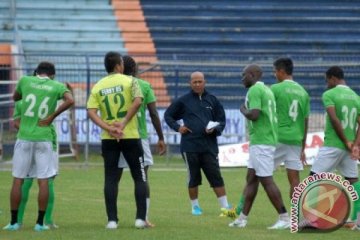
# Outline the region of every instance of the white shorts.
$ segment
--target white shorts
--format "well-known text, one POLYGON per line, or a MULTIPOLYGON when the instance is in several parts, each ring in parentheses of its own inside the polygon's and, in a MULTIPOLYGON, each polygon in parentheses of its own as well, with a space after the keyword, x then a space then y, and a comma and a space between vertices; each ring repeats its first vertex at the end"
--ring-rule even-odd
MULTIPOLYGON (((56 172, 54 176, 52 176, 50 177, 55 177, 57 174, 58 176, 59 170, 59 160, 58 153, 57 151, 53 151, 53 159, 52 164, 54 164, 54 169, 56 172)), ((36 167, 37 166, 33 165, 30 170, 28 176, 25 178, 35 178, 36 176, 36 167)))
POLYGON ((276 147, 275 153, 274 156, 275 169, 283 163, 287 169, 296 170, 298 171, 303 170, 303 165, 300 159, 301 155, 301 146, 283 144, 279 143, 276 147))
MULTIPOLYGON (((152 154, 150 148, 150 144, 148 139, 141 139, 144 155, 144 166, 149 166, 153 165, 153 159, 152 154)), ((128 165, 122 153, 121 152, 118 166, 120 168, 128 168, 128 165)))
POLYGON ((317 156, 312 166, 311 171, 315 173, 326 172, 333 172, 336 168, 344 177, 351 178, 358 178, 358 168, 357 161, 352 160, 348 151, 341 149, 333 147, 324 147, 320 148, 317 156))
POLYGON ((274 158, 275 148, 274 146, 264 145, 251 145, 249 151, 249 157, 248 168, 254 169, 255 171, 256 176, 263 177, 273 176, 274 166, 274 158))
POLYGON ((12 173, 13 177, 20 178, 26 178, 30 177, 34 178, 43 179, 49 178, 56 175, 56 170, 54 162, 54 153, 51 142, 35 142, 23 140, 17 140, 15 144, 14 150, 13 161, 13 169, 12 173))

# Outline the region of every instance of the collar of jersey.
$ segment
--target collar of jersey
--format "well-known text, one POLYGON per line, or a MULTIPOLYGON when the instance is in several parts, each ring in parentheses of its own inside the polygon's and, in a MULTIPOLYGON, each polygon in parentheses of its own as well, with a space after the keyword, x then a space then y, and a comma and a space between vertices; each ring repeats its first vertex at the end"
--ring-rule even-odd
POLYGON ((349 86, 343 84, 339 84, 335 87, 349 88, 349 86))
POLYGON ((264 82, 260 81, 258 81, 254 84, 260 84, 264 85, 264 82))
POLYGON ((51 79, 47 76, 42 76, 36 75, 37 77, 38 78, 43 80, 48 79, 50 80, 51 79))

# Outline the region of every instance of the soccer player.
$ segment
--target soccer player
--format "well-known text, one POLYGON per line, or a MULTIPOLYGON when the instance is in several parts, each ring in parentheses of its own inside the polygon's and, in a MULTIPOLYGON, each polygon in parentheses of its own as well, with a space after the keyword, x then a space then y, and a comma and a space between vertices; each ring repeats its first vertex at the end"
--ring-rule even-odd
MULTIPOLYGON (((27 202, 29 197, 29 193, 33 183, 33 177, 28 177, 24 179, 21 190, 21 200, 18 211, 18 224, 21 226, 23 222, 23 218, 27 202)), ((54 222, 52 218, 52 214, 53 210, 55 197, 54 188, 54 182, 55 176, 48 179, 49 191, 49 195, 48 202, 45 214, 45 224, 51 228, 59 228, 54 222)), ((53 154, 56 173, 58 172, 58 165, 57 142, 57 137, 55 127, 52 123, 50 126, 53 139, 52 142, 53 154)), ((20 122, 21 110, 22 100, 15 102, 15 107, 13 116, 14 120, 14 127, 19 130, 20 122)), ((30 172, 29 176, 33 176, 36 169, 32 168, 30 172)))
POLYGON ((48 179, 56 174, 56 168, 54 162, 52 145, 53 135, 51 131, 51 124, 56 117, 75 103, 71 94, 64 84, 53 80, 55 73, 55 67, 52 63, 46 62, 41 62, 37 68, 37 76, 26 76, 21 78, 16 87, 13 98, 16 101, 22 100, 21 111, 21 120, 13 157, 13 170, 12 172, 14 179, 10 195, 11 220, 9 224, 3 228, 6 230, 18 230, 20 226, 18 222, 18 210, 21 199, 21 187, 25 179, 31 172, 32 168, 35 168, 35 176, 38 180, 39 189, 38 202, 38 218, 34 230, 37 231, 42 231, 50 229, 44 223, 44 216, 48 201, 49 192, 48 179), (57 108, 57 100, 64 99, 63 103, 57 108))
POLYGON ((221 208, 229 208, 223 179, 221 175, 218 159, 218 151, 217 136, 220 136, 225 126, 225 112, 222 105, 214 95, 206 91, 204 74, 200 72, 195 72, 191 74, 190 87, 191 85, 191 91, 173 102, 166 111, 164 117, 167 124, 174 130, 181 134, 181 143, 180 148, 182 155, 187 167, 189 177, 188 182, 188 191, 192 207, 192 214, 197 216, 202 214, 198 199, 198 186, 202 183, 201 172, 201 168, 205 175, 216 195, 221 208), (216 122, 217 126, 207 127, 210 122, 216 122), (176 121, 183 120, 183 126, 176 121))
MULTIPOLYGON (((147 185, 146 200, 147 207, 146 218, 146 222, 149 227, 155 227, 149 220, 150 193, 149 183, 148 176, 148 172, 149 166, 153 165, 153 159, 150 148, 150 144, 148 138, 147 125, 146 120, 146 116, 145 112, 147 107, 153 125, 157 133, 158 137, 158 143, 157 143, 159 154, 162 155, 166 152, 166 147, 160 121, 156 107, 156 98, 153 90, 150 83, 141 79, 137 78, 140 87, 144 97, 143 101, 137 114, 138 121, 139 127, 139 132, 141 140, 144 153, 144 161, 145 171, 147 178, 146 187, 147 185)), ((124 68, 123 74, 134 77, 137 76, 137 65, 135 61, 132 57, 128 56, 123 56, 124 68)), ((120 155, 119 167, 124 168, 128 167, 124 158, 123 154, 120 155)))
POLYGON ((290 220, 282 199, 281 194, 277 186, 273 180, 274 160, 275 147, 277 143, 277 130, 276 105, 274 96, 271 90, 261 82, 262 72, 261 68, 257 64, 252 64, 245 67, 243 71, 243 76, 242 80, 245 87, 249 89, 246 98, 246 102, 240 108, 241 113, 249 120, 248 124, 250 139, 248 170, 246 179, 247 181, 244 193, 245 197, 244 206, 239 217, 229 224, 230 227, 237 227, 244 228, 247 224, 247 219, 258 190, 259 182, 261 183, 271 202, 279 214, 279 220, 272 226, 267 229, 285 229, 290 227, 290 220))
POLYGON ((275 168, 284 163, 290 185, 290 200, 295 188, 300 182, 299 171, 303 170, 303 166, 306 162, 305 149, 308 126, 308 120, 310 112, 310 104, 309 95, 303 87, 293 80, 292 74, 293 70, 293 61, 289 58, 279 58, 273 63, 274 69, 274 73, 278 83, 272 85, 271 89, 274 94, 276 105, 278 124, 278 143, 275 152, 275 168))
POLYGON ((323 172, 331 172, 336 169, 352 184, 358 181, 358 168, 357 161, 351 159, 351 153, 355 147, 358 148, 360 131, 355 128, 360 122, 360 101, 359 97, 351 88, 347 86, 344 77, 344 73, 342 69, 336 65, 327 69, 325 76, 328 90, 323 93, 322 100, 327 113, 326 120, 324 142, 323 146, 320 149, 311 169, 310 175, 323 172))
MULTIPOLYGON (((298 186, 300 182, 299 171, 303 170, 303 166, 306 162, 305 149, 306 140, 308 125, 308 120, 310 109, 309 95, 303 87, 294 81, 292 76, 293 68, 293 61, 289 58, 279 58, 273 63, 274 69, 274 74, 278 82, 278 83, 272 85, 271 88, 275 98, 278 123, 278 143, 276 147, 274 158, 275 168, 284 163, 287 170, 287 174, 290 185, 290 200, 294 191, 294 187, 298 186)), ((240 215, 244 202, 244 196, 242 195, 236 209, 236 213, 240 215)))
POLYGON ((93 87, 87 103, 88 115, 93 122, 102 128, 101 139, 102 156, 104 160, 105 176, 104 190, 106 210, 108 219, 107 229, 116 229, 118 225, 117 205, 118 187, 123 169, 118 167, 120 153, 123 153, 131 172, 135 187, 135 198, 137 210, 135 224, 135 228, 143 228, 147 227, 146 220, 146 178, 144 167, 143 152, 140 138, 138 130, 138 122, 135 116, 142 103, 143 96, 140 88, 137 79, 122 74, 123 70, 123 62, 120 54, 116 52, 109 52, 105 55, 104 62, 108 75, 97 82, 93 87), (100 116, 96 113, 100 111, 100 116))

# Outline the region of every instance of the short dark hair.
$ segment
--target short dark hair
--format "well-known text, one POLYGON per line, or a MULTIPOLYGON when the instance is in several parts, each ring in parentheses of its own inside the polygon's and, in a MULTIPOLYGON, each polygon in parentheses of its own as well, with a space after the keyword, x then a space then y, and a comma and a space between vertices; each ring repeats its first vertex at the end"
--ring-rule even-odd
POLYGON ((285 71, 287 75, 292 75, 293 71, 293 63, 291 59, 286 57, 282 57, 284 58, 278 58, 273 64, 276 70, 281 70, 281 69, 285 71))
POLYGON ((344 79, 344 74, 343 69, 338 66, 333 66, 329 68, 326 72, 326 78, 331 78, 332 76, 337 78, 340 79, 344 79))
POLYGON ((55 75, 56 71, 55 72, 55 67, 53 63, 45 61, 41 62, 40 62, 35 71, 37 75, 38 74, 47 74, 45 75, 50 76, 55 75))
POLYGON ((134 59, 131 57, 127 55, 125 56, 123 56, 124 67, 124 71, 123 74, 131 76, 136 76, 137 74, 137 65, 134 59))
POLYGON ((107 53, 106 54, 104 60, 105 70, 106 68, 107 73, 110 73, 114 71, 116 65, 117 65, 122 63, 122 58, 120 53, 111 51, 107 53))

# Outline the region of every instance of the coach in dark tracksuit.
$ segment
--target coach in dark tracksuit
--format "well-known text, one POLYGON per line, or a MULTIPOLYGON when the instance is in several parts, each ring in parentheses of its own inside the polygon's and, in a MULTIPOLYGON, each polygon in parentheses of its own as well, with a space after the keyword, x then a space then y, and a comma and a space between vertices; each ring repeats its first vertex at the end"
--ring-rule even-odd
POLYGON ((199 72, 195 72, 191 74, 190 85, 192 90, 188 93, 179 98, 169 106, 165 113, 165 122, 174 130, 181 133, 181 143, 180 147, 183 158, 187 166, 189 175, 188 184, 189 195, 192 205, 192 215, 202 215, 202 210, 199 205, 198 198, 198 185, 201 185, 201 168, 218 198, 221 208, 228 208, 229 206, 226 195, 223 179, 221 175, 218 159, 218 151, 217 136, 220 136, 225 126, 225 113, 223 107, 216 97, 205 90, 205 81, 203 73, 199 72), (210 129, 206 129, 209 121, 218 122, 219 125, 210 129), (182 126, 176 121, 183 120, 182 126))

